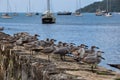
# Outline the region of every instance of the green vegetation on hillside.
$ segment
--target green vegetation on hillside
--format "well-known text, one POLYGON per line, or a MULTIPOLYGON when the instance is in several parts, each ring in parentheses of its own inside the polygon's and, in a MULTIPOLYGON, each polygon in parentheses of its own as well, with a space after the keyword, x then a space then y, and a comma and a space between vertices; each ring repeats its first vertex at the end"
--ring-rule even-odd
MULTIPOLYGON (((107 0, 102 0, 104 1, 94 2, 94 3, 84 7, 85 8, 81 8, 81 11, 84 12, 96 12, 96 11, 98 8, 102 10, 106 10, 107 6, 107 0)), ((108 8, 110 12, 120 12, 120 0, 109 0, 109 8, 108 8)), ((79 8, 79 10, 80 10, 80 9, 79 8)))

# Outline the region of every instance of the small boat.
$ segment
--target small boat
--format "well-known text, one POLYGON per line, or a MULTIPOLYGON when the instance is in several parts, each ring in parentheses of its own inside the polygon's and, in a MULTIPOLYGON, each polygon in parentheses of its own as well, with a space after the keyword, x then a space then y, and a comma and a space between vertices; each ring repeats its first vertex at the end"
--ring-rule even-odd
POLYGON ((112 13, 108 12, 106 13, 105 14, 106 17, 111 17, 112 15, 112 13))
POLYGON ((18 16, 17 9, 16 3, 14 7, 15 12, 13 12, 13 16, 18 16))
POLYGON ((107 17, 111 17, 112 15, 111 11, 110 13, 111 4, 108 3, 112 3, 108 1, 110 0, 107 0, 106 4, 107 2, 107 9, 105 15, 107 17))
POLYGON ((7 13, 10 13, 10 5, 9 0, 7 0, 7 4, 6 8, 7 6, 6 13, 3 13, 1 16, 1 18, 7 19, 11 19, 12 17, 7 13))
POLYGON ((84 16, 79 12, 75 12, 75 16, 84 16))
POLYGON ((97 15, 95 16, 102 16, 103 14, 103 12, 99 9, 97 9, 95 14, 97 15))
POLYGON ((73 12, 69 12, 63 11, 65 12, 58 12, 57 15, 71 15, 72 13, 73 12))
POLYGON ((47 13, 42 15, 42 23, 44 24, 48 24, 55 23, 55 19, 56 20, 54 16, 53 17, 52 13, 48 12, 47 13))
POLYGON ((18 16, 18 13, 14 12, 16 13, 13 13, 13 16, 18 16))
POLYGON ((39 15, 39 13, 35 13, 35 15, 39 15))
POLYGON ((29 0, 28 4, 29 2, 28 6, 27 12, 28 11, 26 14, 26 16, 30 17, 34 14, 31 12, 31 1, 29 0))
POLYGON ((82 16, 81 12, 81 0, 77 0, 76 3, 77 10, 75 12, 75 16, 82 16), (79 7, 80 9, 78 9, 79 7))
POLYGON ((120 69, 120 64, 107 64, 110 66, 115 68, 120 69))
POLYGON ((56 19, 50 11, 50 0, 47 0, 47 10, 42 16, 42 24, 50 24, 55 23, 56 19))
POLYGON ((30 13, 26 13, 26 16, 32 16, 34 14, 30 13))
POLYGON ((11 19, 12 17, 8 15, 10 14, 6 13, 3 13, 5 14, 2 14, 1 18, 7 19, 11 19))

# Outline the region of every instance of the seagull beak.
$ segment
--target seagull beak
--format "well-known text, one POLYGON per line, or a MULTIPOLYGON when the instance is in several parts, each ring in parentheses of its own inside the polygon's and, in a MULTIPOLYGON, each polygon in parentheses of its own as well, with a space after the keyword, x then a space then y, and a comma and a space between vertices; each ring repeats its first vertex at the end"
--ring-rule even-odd
POLYGON ((102 51, 101 53, 106 53, 102 51))
POLYGON ((56 42, 58 40, 53 40, 56 42))
POLYGON ((40 37, 40 35, 37 36, 40 37))
POLYGON ((99 47, 96 47, 96 49, 99 49, 99 47))
POLYGON ((87 47, 89 46, 85 45, 86 48, 89 48, 87 47))
POLYGON ((40 37, 40 35, 36 34, 37 37, 40 37))
POLYGON ((101 59, 105 60, 105 58, 101 56, 101 59))
POLYGON ((74 43, 69 43, 72 45, 77 45, 74 43))
POLYGON ((89 46, 85 45, 85 49, 88 49, 88 47, 89 46))

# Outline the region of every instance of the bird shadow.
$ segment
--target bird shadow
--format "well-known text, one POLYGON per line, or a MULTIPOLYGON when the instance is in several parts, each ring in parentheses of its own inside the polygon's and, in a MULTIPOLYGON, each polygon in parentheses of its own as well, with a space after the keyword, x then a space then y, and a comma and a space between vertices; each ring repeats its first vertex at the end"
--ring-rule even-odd
POLYGON ((97 71, 99 70, 95 71, 96 74, 101 75, 109 75, 114 76, 115 74, 110 71, 97 71))
POLYGON ((112 71, 106 70, 107 71, 96 69, 93 70, 89 69, 82 69, 82 70, 90 72, 95 73, 98 75, 109 75, 114 76, 116 74, 112 73, 112 71))

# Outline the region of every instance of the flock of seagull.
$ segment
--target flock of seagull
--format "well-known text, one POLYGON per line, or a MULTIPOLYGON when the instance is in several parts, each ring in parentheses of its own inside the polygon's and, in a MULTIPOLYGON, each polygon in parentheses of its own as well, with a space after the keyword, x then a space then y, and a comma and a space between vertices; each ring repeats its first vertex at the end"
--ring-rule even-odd
POLYGON ((13 36, 7 35, 3 35, 4 34, 6 33, 0 32, 0 34, 2 34, 3 36, 0 37, 0 47, 2 51, 6 50, 7 49, 22 49, 30 51, 31 55, 36 54, 43 53, 47 55, 48 55, 48 59, 50 62, 50 58, 52 54, 58 54, 61 60, 63 61, 67 60, 65 58, 65 56, 69 56, 73 58, 73 60, 74 60, 80 63, 86 63, 91 65, 91 69, 93 70, 96 66, 98 64, 101 62, 101 59, 104 59, 102 56, 103 51, 98 50, 96 49, 100 49, 99 48, 95 46, 91 46, 90 50, 87 45, 83 44, 82 44, 78 46, 77 46, 73 43, 68 43, 60 41, 58 41, 58 44, 55 39, 51 39, 47 38, 46 40, 40 40, 37 38, 41 36, 37 35, 39 34, 31 35, 30 34, 26 32, 22 32, 14 34, 13 36))

